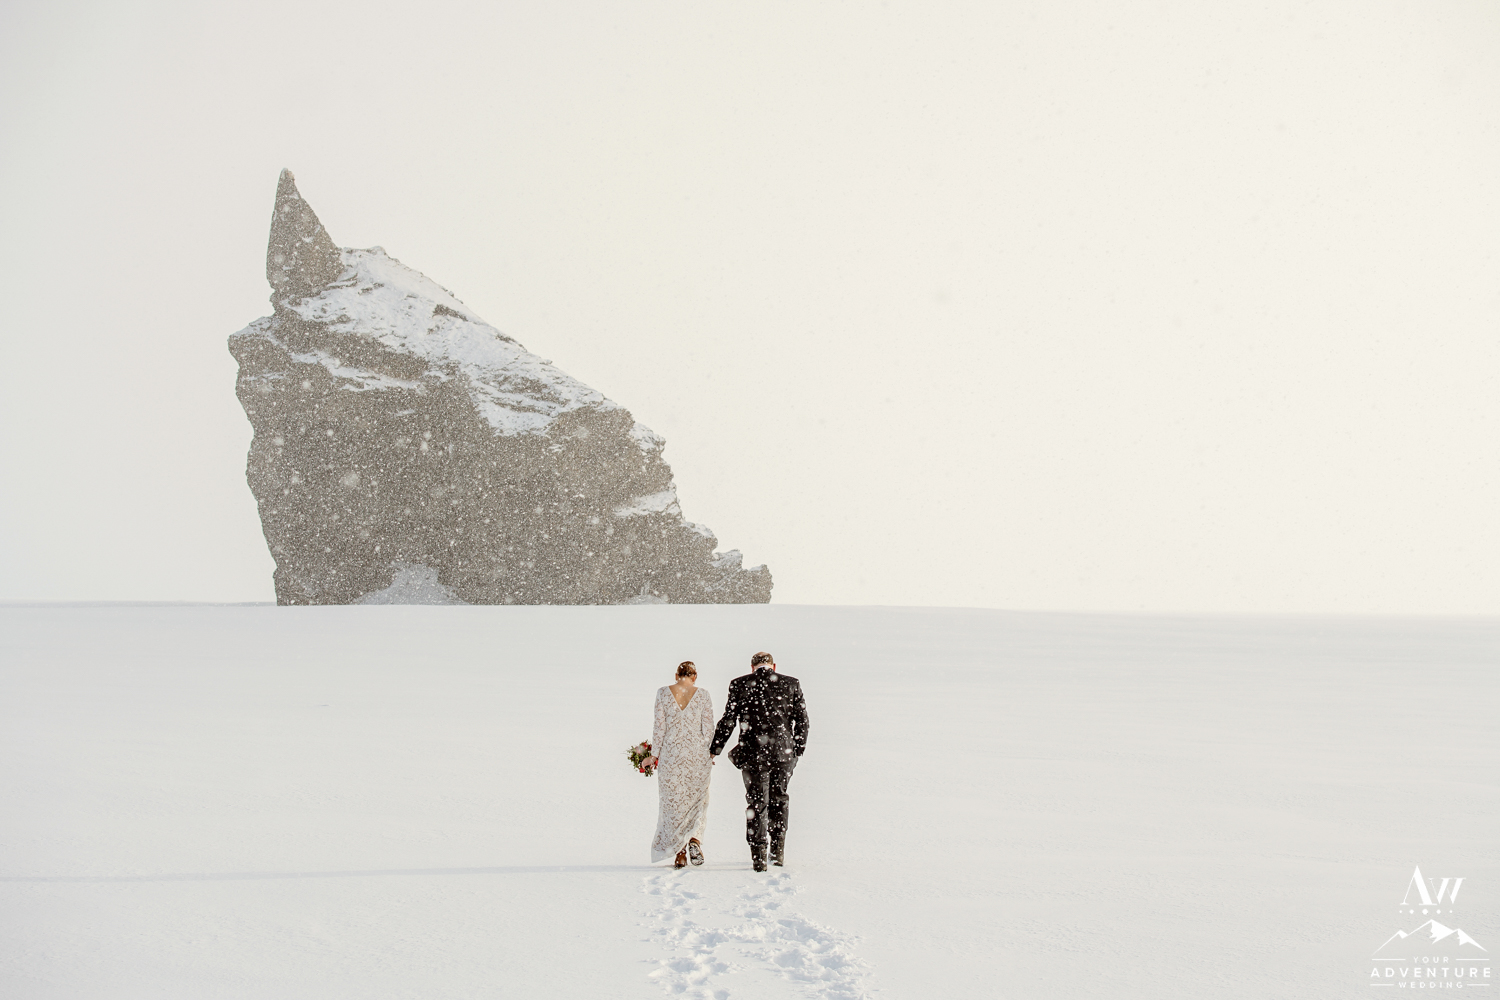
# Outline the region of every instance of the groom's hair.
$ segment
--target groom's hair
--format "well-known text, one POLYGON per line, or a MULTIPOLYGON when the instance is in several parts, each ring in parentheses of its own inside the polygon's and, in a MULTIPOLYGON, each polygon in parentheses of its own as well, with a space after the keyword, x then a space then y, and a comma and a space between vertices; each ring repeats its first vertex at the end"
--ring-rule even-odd
POLYGON ((773 664, 774 660, 771 654, 767 652, 758 652, 752 656, 751 663, 752 668, 765 664, 773 664))

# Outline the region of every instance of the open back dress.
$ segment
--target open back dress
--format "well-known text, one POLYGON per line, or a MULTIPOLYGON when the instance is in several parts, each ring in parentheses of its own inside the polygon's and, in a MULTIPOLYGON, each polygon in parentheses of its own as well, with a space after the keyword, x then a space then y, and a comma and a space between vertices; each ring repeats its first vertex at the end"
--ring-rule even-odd
POLYGON ((659 790, 659 817, 651 852, 652 863, 674 857, 695 837, 701 841, 706 826, 711 768, 708 748, 715 728, 710 695, 701 688, 696 688, 685 709, 680 708, 669 685, 658 689, 655 703, 652 748, 659 761, 655 774, 659 790))

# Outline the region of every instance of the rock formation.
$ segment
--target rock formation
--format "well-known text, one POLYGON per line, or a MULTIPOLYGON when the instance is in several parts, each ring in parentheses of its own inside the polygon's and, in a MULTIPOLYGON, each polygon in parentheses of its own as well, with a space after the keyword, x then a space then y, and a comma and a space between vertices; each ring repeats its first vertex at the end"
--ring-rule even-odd
POLYGON ((338 249, 285 170, 278 185, 266 262, 274 312, 230 337, 229 347, 240 366, 236 392, 255 430, 246 471, 276 568, 278 604, 422 603, 523 604, 767 603, 773 582, 765 566, 743 569, 738 551, 716 553, 713 532, 682 517, 660 438, 624 409, 479 319, 448 291, 378 249, 338 249))

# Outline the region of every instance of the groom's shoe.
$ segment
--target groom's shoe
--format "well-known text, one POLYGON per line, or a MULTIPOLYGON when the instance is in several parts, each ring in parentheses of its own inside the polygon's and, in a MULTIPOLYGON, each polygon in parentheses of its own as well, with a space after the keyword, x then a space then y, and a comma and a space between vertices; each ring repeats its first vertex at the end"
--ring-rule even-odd
POLYGON ((753 870, 757 872, 764 872, 768 870, 766 859, 766 846, 762 844, 751 846, 753 870))
POLYGON ((703 864, 705 860, 699 841, 695 838, 688 841, 687 850, 691 863, 695 866, 699 866, 703 864))
POLYGON ((784 860, 785 846, 784 841, 773 841, 770 848, 771 862, 774 866, 780 867, 784 867, 784 860))

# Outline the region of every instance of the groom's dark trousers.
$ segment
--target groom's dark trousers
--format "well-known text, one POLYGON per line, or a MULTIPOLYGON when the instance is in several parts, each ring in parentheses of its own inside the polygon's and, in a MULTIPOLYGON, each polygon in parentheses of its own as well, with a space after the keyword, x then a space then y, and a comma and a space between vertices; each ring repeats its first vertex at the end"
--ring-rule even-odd
POLYGON ((789 802, 788 787, 796 762, 795 756, 791 761, 783 763, 769 763, 763 766, 746 766, 741 772, 745 788, 747 808, 746 817, 746 837, 751 846, 769 844, 773 847, 784 843, 788 822, 789 802))

